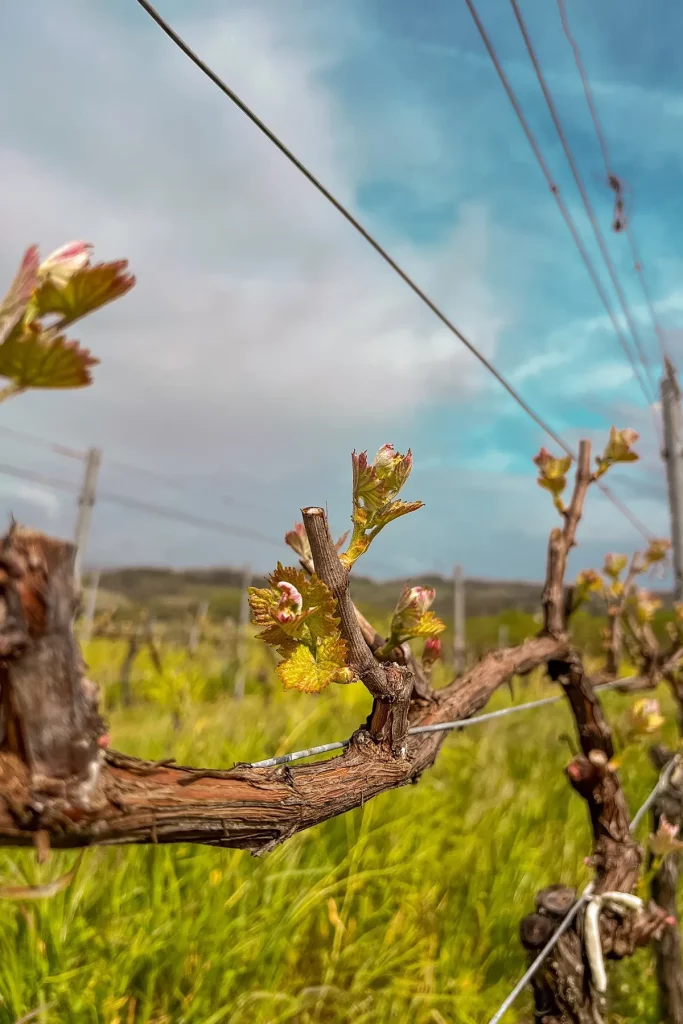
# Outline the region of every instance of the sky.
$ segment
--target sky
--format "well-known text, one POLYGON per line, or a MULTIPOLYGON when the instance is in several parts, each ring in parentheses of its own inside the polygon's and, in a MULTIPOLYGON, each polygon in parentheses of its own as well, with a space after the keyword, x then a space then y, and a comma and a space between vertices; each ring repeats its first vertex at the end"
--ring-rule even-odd
MULTIPOLYGON (((414 469, 403 496, 424 501, 424 509, 390 525, 357 569, 381 577, 448 571, 457 561, 471 577, 541 579, 548 531, 556 522, 548 496, 536 486, 532 457, 547 437, 342 218, 255 128, 171 43, 134 0, 108 4, 82 0, 26 0, 1 12, 0 65, 6 102, 0 108, 0 280, 9 280, 25 247, 37 242, 44 254, 72 238, 93 242, 97 259, 127 258, 138 283, 131 294, 79 324, 75 336, 102 361, 88 390, 21 395, 0 408, 0 465, 36 474, 51 484, 0 473, 0 511, 58 535, 72 534, 82 464, 19 433, 75 449, 102 448, 103 461, 86 564, 250 565, 263 572, 288 555, 280 540, 305 505, 327 505, 334 531, 346 530, 351 504, 351 453, 389 443, 414 452, 414 469), (235 533, 208 530, 112 504, 112 494, 228 525, 235 533)), ((356 215, 555 430, 573 445, 583 436, 602 446, 612 423, 640 431, 641 462, 614 473, 609 485, 656 536, 669 533, 666 488, 653 417, 614 333, 462 0, 159 0, 159 12, 356 215)), ((682 355, 683 71, 678 55, 683 9, 673 3, 656 12, 645 0, 565 1, 587 67, 615 169, 627 185, 629 214, 652 295, 674 361, 682 355)), ((577 72, 554 2, 521 0, 522 10, 637 321, 655 382, 662 371, 658 347, 624 236, 611 233, 612 202, 577 72)), ((507 0, 481 0, 479 9, 590 253, 598 252, 507 0)), ((634 551, 640 535, 598 491, 590 494, 573 565, 597 565, 608 550, 634 551)))

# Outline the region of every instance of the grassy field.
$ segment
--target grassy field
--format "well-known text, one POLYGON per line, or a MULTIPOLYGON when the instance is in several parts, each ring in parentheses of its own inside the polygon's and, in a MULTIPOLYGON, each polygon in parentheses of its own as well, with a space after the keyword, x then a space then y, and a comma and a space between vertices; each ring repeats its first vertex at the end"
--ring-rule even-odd
MULTIPOLYGON (((436 765, 416 786, 384 794, 357 811, 296 837, 266 857, 190 846, 88 851, 71 886, 53 898, 30 903, 3 902, 0 918, 0 1024, 10 1024, 43 1004, 38 1022, 85 1024, 319 1024, 411 1022, 418 1024, 484 1024, 526 966, 517 938, 520 918, 532 908, 534 891, 553 882, 582 886, 589 876, 582 860, 591 847, 585 809, 563 778, 572 726, 563 704, 470 729, 447 740, 436 765)), ((180 762, 219 766, 347 736, 368 712, 369 702, 361 687, 337 687, 317 697, 282 692, 274 679, 268 687, 251 682, 244 702, 238 708, 223 694, 226 674, 207 651, 192 663, 183 655, 167 655, 163 680, 158 680, 142 658, 134 683, 145 703, 124 713, 114 708, 109 718, 116 748, 150 757, 176 756, 180 762)), ((653 972, 648 951, 610 970, 613 1020, 656 1024, 653 972)), ((30 852, 2 851, 0 875, 5 885, 54 879, 73 865, 75 854, 58 854, 40 868, 30 852)), ((625 749, 621 774, 633 809, 643 800, 656 780, 643 746, 625 749)), ((116 670, 122 650, 98 641, 88 652, 92 673, 109 691, 109 705, 116 705, 116 670)), ((630 700, 615 693, 603 698, 610 719, 618 728, 630 700)), ((549 685, 539 680, 515 691, 515 701, 548 692, 549 685)), ((506 1021, 529 1019, 531 1002, 526 994, 506 1021)), ((497 694, 491 708, 511 702, 508 691, 497 694)))

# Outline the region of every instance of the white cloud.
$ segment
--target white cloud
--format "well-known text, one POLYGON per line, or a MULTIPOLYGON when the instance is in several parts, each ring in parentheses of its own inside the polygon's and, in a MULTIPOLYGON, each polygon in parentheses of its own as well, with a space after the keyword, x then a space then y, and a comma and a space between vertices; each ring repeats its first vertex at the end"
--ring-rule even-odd
MULTIPOLYGON (((50 119, 65 122, 68 108, 70 137, 91 131, 92 164, 60 150, 52 160, 35 153, 34 134, 46 126, 6 113, 0 162, 4 252, 0 267, 6 276, 24 244, 37 238, 47 248, 75 235, 91 239, 103 256, 129 255, 139 281, 134 294, 83 324, 82 337, 102 359, 93 390, 75 397, 43 396, 30 409, 68 434, 121 452, 134 446, 137 459, 153 464, 177 446, 179 456, 193 453, 199 463, 227 462, 234 432, 240 430, 242 452, 257 452, 273 469, 282 458, 276 441, 286 425, 295 444, 318 450, 349 420, 355 425, 403 420, 435 395, 464 393, 476 386, 481 373, 474 360, 367 246, 232 106, 145 19, 129 26, 127 34, 100 11, 73 0, 57 17, 45 0, 43 26, 60 69, 60 92, 51 102, 50 119), (79 46, 65 28, 73 21, 79 46)), ((334 53, 305 50, 305 30, 297 42, 289 17, 273 8, 269 19, 239 4, 234 13, 186 25, 190 41, 221 69, 228 69, 235 85, 343 198, 352 203, 362 166, 348 127, 320 73, 333 67, 334 53)), ((399 257, 421 282, 443 297, 490 357, 506 320, 485 280, 492 236, 486 209, 474 204, 461 210, 459 223, 447 243, 433 253, 393 241, 399 257)))

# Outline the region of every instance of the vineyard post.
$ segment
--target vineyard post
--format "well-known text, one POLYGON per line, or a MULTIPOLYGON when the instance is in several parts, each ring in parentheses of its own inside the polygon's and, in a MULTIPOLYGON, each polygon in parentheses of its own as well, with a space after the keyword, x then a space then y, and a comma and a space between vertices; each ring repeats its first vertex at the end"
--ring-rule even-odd
POLYGON ((665 372, 660 385, 664 428, 664 447, 663 456, 666 464, 673 553, 674 589, 676 600, 683 600, 683 452, 681 444, 681 395, 675 367, 667 357, 665 361, 665 372))
POLYGON ((97 484, 102 457, 102 453, 99 449, 93 448, 88 451, 85 460, 85 467, 83 481, 78 500, 78 513, 75 531, 76 554, 74 571, 76 587, 80 588, 83 561, 87 547, 94 504, 95 504, 97 484))
POLYGON ((204 620, 208 614, 209 604, 209 600, 204 600, 199 603, 197 613, 191 626, 188 643, 188 650, 190 654, 194 654, 199 646, 202 634, 202 628, 204 620))
POLYGON ((90 640, 92 635, 100 577, 100 569, 98 568, 93 570, 89 584, 88 594, 81 629, 81 634, 80 639, 82 644, 87 644, 90 640))

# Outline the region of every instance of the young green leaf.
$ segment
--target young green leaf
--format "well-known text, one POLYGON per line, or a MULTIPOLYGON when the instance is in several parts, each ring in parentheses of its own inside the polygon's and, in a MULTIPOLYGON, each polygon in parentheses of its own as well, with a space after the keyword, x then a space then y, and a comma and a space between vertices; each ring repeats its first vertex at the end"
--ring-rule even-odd
POLYGON ((0 400, 30 388, 74 388, 91 384, 90 369, 99 362, 75 341, 68 340, 62 332, 67 325, 128 292, 136 280, 126 272, 127 261, 90 266, 91 245, 81 242, 72 242, 56 250, 41 264, 37 247, 33 246, 26 251, 19 269, 0 308, 0 375, 10 379, 10 385, 0 391, 0 400), (44 323, 42 318, 50 316, 50 323, 44 323))
POLYGON ((277 670, 286 690, 294 688, 304 692, 319 693, 333 682, 346 683, 352 681, 354 675, 346 665, 347 647, 344 641, 338 635, 319 639, 312 648, 303 644, 298 644, 295 650, 283 661, 278 665, 277 670))
POLYGON ((538 469, 537 483, 552 494, 555 507, 563 514, 565 507, 561 497, 567 485, 567 473, 571 465, 571 455, 555 458, 543 446, 532 460, 538 469))
POLYGON ((618 580, 621 574, 628 564, 628 556, 614 553, 610 553, 605 556, 603 568, 603 573, 612 580, 618 580))
POLYGON ((10 378, 18 389, 39 388, 49 389, 76 388, 89 385, 92 381, 90 369, 100 362, 75 341, 67 341, 64 335, 42 330, 31 324, 20 333, 15 330, 0 347, 0 376, 10 378))
POLYGON ((602 455, 596 457, 597 467, 595 474, 596 479, 602 476, 613 464, 637 461, 640 456, 631 448, 639 438, 637 432, 629 428, 618 429, 612 425, 608 442, 602 455))
POLYGON ((671 547, 671 542, 666 539, 652 539, 643 555, 643 558, 646 566, 652 566, 665 560, 671 547))
POLYGON ((577 576, 575 584, 575 602, 578 604, 588 600, 591 593, 603 593, 604 588, 602 579, 597 571, 592 569, 587 569, 580 572, 577 576))
POLYGON ((33 296, 29 309, 29 315, 32 320, 51 314, 60 316, 60 326, 66 326, 125 294, 134 286, 135 278, 126 273, 128 262, 123 260, 114 262, 82 266, 69 275, 66 279, 62 276, 55 277, 48 273, 33 296))
POLYGON ((655 598, 647 591, 642 589, 637 591, 635 598, 636 613, 638 621, 644 624, 652 621, 656 612, 662 605, 662 600, 655 598))
POLYGON ((325 584, 314 573, 309 577, 304 571, 278 564, 277 569, 269 578, 269 588, 249 588, 249 600, 253 623, 265 627, 258 635, 259 639, 277 648, 284 660, 277 668, 286 688, 293 688, 317 693, 332 682, 346 683, 353 680, 353 674, 347 666, 348 648, 339 631, 339 620, 336 614, 336 601, 325 584))

